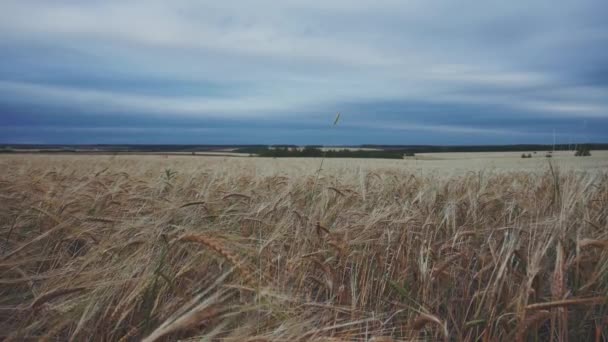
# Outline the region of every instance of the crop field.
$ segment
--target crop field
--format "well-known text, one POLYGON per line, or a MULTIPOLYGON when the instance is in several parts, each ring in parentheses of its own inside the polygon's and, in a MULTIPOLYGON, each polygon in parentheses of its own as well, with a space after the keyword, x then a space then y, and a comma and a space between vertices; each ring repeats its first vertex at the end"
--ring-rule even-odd
POLYGON ((167 156, 0 155, 0 339, 18 341, 211 341, 502 341, 600 341, 608 339, 608 153, 592 151, 593 156, 576 158, 566 153, 522 159, 521 153, 477 154, 430 154, 402 160, 362 160, 286 158, 167 156))

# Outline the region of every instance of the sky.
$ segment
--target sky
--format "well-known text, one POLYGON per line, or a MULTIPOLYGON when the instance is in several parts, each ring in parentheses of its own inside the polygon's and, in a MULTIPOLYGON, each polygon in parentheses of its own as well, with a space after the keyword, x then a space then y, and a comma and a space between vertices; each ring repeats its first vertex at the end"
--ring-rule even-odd
POLYGON ((47 144, 297 144, 351 145, 360 144, 498 144, 559 143, 608 142, 608 2, 604 0, 501 0, 373 0, 287 0, 277 1, 133 0, 1 0, 0 5, 0 143, 47 144), (342 113, 340 123, 332 127, 336 112, 342 113))

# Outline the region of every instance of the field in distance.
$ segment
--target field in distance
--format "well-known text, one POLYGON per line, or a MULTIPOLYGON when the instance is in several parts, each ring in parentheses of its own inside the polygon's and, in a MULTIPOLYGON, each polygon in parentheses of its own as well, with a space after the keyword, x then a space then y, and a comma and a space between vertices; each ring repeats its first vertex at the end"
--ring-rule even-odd
POLYGON ((608 335, 606 323, 608 264, 608 151, 592 151, 591 157, 574 157, 571 153, 557 152, 550 158, 532 152, 533 158, 521 159, 522 152, 420 154, 408 159, 328 159, 310 158, 274 158, 176 155, 128 155, 0 154, 0 335, 3 340, 171 341, 176 340, 293 341, 530 340, 589 340, 608 335))

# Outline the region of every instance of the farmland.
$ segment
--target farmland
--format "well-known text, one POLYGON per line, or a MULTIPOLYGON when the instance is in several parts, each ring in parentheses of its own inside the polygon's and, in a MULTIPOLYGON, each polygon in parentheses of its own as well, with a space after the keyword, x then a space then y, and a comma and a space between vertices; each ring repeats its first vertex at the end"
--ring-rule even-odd
POLYGON ((529 159, 520 158, 521 152, 447 153, 417 153, 415 158, 399 160, 357 159, 327 159, 309 158, 274 158, 206 156, 0 154, 0 333, 5 340, 169 341, 179 339, 241 341, 289 341, 514 340, 518 341, 555 339, 590 340, 607 338, 608 262, 608 151, 592 151, 592 157, 575 157, 566 152, 557 152, 549 159, 541 152, 529 159))

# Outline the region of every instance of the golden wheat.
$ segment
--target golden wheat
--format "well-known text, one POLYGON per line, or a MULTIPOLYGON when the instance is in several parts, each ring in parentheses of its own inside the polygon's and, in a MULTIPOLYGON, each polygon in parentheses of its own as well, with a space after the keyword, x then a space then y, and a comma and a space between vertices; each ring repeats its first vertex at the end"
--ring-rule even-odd
POLYGON ((542 166, 533 171, 493 171, 457 173, 450 175, 423 172, 407 161, 353 161, 326 160, 319 175, 317 162, 255 158, 201 158, 137 156, 107 158, 100 156, 5 156, 0 157, 0 330, 6 340, 144 340, 150 341, 193 340, 258 341, 316 340, 399 341, 416 339, 472 341, 485 340, 599 340, 607 338, 608 286, 608 171, 600 169, 587 172, 542 166))

